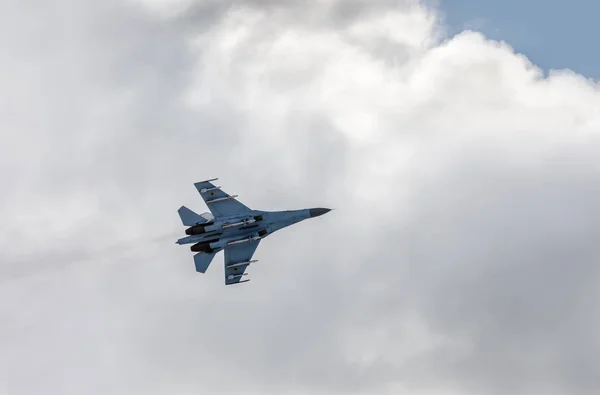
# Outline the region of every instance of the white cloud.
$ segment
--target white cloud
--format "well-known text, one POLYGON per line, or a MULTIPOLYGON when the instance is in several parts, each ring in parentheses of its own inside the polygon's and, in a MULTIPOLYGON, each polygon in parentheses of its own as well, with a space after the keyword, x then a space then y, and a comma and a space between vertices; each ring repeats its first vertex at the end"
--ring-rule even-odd
POLYGON ((564 70, 547 76, 507 45, 468 31, 445 41, 435 11, 408 1, 394 9, 390 1, 320 2, 307 9, 306 2, 196 2, 191 5, 154 2, 149 14, 135 5, 112 3, 60 3, 72 11, 69 18, 14 2, 3 15, 3 23, 0 88, 9 94, 0 113, 0 176, 7 193, 1 196, 0 313, 0 388, 10 394, 57 393, 295 393, 528 394, 592 394, 597 387, 600 316, 594 314, 600 279, 595 248, 600 110, 600 88, 594 82, 564 70), (189 251, 172 244, 180 228, 175 211, 181 204, 203 209, 191 183, 217 175, 225 188, 253 207, 267 209, 333 205, 338 211, 274 235, 258 250, 251 284, 224 288, 219 259, 205 276, 194 274, 189 251))

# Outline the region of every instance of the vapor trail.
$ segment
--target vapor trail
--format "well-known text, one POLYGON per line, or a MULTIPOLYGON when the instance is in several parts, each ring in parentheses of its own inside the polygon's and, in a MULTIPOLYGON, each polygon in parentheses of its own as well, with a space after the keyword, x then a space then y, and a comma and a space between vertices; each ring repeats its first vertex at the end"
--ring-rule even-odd
POLYGON ((94 263, 121 258, 134 252, 159 247, 180 234, 177 232, 171 232, 149 238, 145 237, 134 240, 120 241, 99 249, 87 248, 78 245, 73 248, 60 251, 55 250, 49 251, 40 251, 18 257, 0 257, 0 282, 34 276, 39 274, 68 269, 77 264, 88 268, 90 263, 94 263), (48 262, 61 262, 51 264, 48 262))

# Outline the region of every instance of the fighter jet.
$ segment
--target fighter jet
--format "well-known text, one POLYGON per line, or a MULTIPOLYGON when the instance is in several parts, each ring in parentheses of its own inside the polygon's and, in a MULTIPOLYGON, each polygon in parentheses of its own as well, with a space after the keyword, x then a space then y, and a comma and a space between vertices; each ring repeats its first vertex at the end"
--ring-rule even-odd
POLYGON ((251 280, 242 278, 248 275, 246 270, 250 264, 258 262, 252 258, 261 240, 279 230, 307 219, 317 217, 329 212, 330 208, 315 208, 281 211, 268 211, 252 210, 236 199, 237 195, 230 195, 222 190, 220 186, 215 186, 212 182, 219 178, 194 183, 194 185, 211 212, 197 214, 185 206, 179 207, 178 212, 183 225, 188 227, 185 231, 187 236, 177 240, 176 244, 193 244, 190 248, 192 252, 196 252, 194 259, 196 271, 202 273, 206 272, 216 253, 224 249, 225 279, 225 285, 240 284, 251 280))

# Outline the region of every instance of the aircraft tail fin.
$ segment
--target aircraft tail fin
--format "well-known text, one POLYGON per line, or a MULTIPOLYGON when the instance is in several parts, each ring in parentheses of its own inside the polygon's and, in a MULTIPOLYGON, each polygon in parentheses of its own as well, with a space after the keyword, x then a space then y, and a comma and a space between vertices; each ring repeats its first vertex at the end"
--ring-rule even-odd
POLYGON ((184 206, 182 206, 177 210, 183 225, 188 226, 194 226, 194 225, 206 222, 205 218, 184 206))
POLYGON ((207 270, 213 259, 216 254, 215 252, 211 253, 205 253, 201 252, 194 255, 194 261, 196 269, 197 272, 201 273, 205 273, 207 270))

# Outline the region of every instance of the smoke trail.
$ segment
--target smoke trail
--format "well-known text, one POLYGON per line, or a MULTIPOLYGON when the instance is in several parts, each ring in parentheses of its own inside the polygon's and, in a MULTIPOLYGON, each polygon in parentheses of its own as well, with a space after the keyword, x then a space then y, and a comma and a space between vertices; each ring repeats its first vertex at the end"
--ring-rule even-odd
POLYGON ((152 237, 133 240, 121 241, 95 250, 78 245, 71 249, 60 251, 55 250, 49 251, 39 251, 18 257, 0 257, 0 283, 11 280, 20 279, 48 272, 64 270, 76 265, 86 266, 92 263, 98 263, 102 261, 113 261, 138 251, 159 247, 179 236, 180 232, 171 232, 152 237), (49 265, 48 262, 60 262, 49 265))

